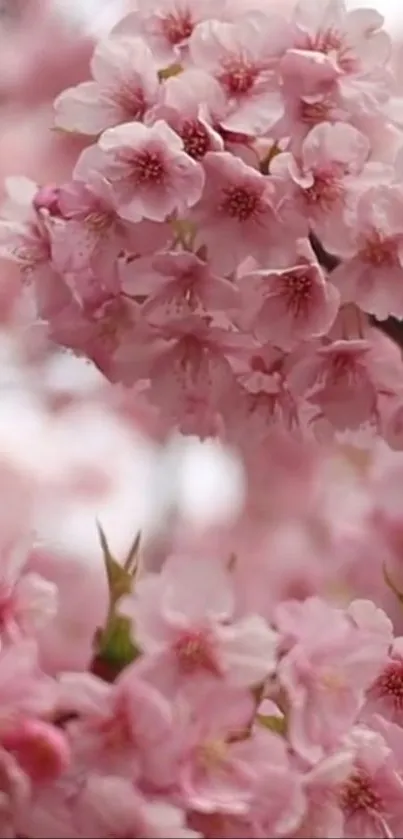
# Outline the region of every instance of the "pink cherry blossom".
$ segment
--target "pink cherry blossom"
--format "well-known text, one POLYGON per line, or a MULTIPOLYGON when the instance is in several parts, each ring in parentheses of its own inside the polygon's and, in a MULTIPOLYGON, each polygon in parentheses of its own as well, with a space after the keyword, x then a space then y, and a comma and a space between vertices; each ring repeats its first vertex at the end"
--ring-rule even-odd
POLYGON ((254 773, 259 770, 253 766, 253 744, 242 742, 242 732, 248 729, 255 705, 249 692, 220 688, 209 687, 199 694, 188 720, 185 711, 183 736, 184 740, 183 753, 179 775, 179 782, 181 793, 190 807, 198 812, 205 813, 223 812, 233 815, 241 815, 247 813, 252 798, 254 785, 254 773))
POLYGON ((206 176, 206 182, 202 198, 192 213, 192 218, 198 226, 199 231, 197 239, 206 246, 209 260, 215 270, 224 275, 231 273, 246 258, 253 254, 260 265, 265 261, 271 249, 280 250, 285 237, 280 224, 278 209, 280 199, 276 181, 264 176, 242 161, 234 157, 228 152, 212 152, 207 154, 203 160, 203 166, 206 176))
POLYGON ((275 59, 289 44, 289 26, 280 17, 251 12, 242 19, 230 23, 212 20, 200 24, 194 31, 190 40, 190 56, 195 65, 208 72, 219 82, 227 98, 227 112, 222 122, 223 128, 229 131, 258 136, 268 131, 282 116, 283 106, 274 71, 275 59))
POLYGON ((403 717, 403 696, 402 689, 403 669, 402 638, 396 638, 392 646, 388 657, 385 661, 384 666, 368 693, 368 697, 367 708, 369 712, 378 712, 388 719, 400 725, 403 717))
POLYGON ((114 685, 108 685, 90 673, 68 674, 61 678, 61 690, 60 705, 63 712, 79 714, 79 719, 68 724, 68 733, 75 753, 81 762, 91 770, 97 767, 107 772, 113 768, 117 773, 134 777, 138 775, 157 787, 169 786, 175 759, 175 750, 171 736, 173 721, 173 712, 167 700, 150 684, 144 681, 134 666, 126 670, 114 685), (161 753, 161 742, 165 743, 164 760, 161 753), (171 750, 167 747, 171 739, 171 750))
POLYGON ((279 664, 278 672, 281 685, 288 692, 290 707, 290 738, 294 748, 303 758, 313 763, 322 758, 327 751, 336 745, 340 737, 346 734, 364 703, 365 691, 380 672, 388 647, 390 635, 380 635, 378 643, 363 630, 356 626, 340 611, 333 609, 324 602, 309 599, 303 604, 280 605, 277 612, 278 628, 285 633, 285 645, 295 632, 296 640, 279 664), (331 624, 324 633, 323 629, 329 620, 331 624))
POLYGON ((319 7, 311 0, 300 0, 295 9, 295 21, 298 33, 296 43, 297 50, 323 53, 333 63, 337 71, 347 75, 357 75, 364 72, 370 72, 376 68, 384 66, 390 54, 390 38, 382 28, 383 16, 373 9, 355 9, 348 12, 343 0, 327 0, 319 7))
POLYGON ((142 39, 136 38, 114 36, 100 41, 94 52, 91 63, 91 70, 94 81, 82 83, 61 93, 55 102, 55 121, 57 126, 65 130, 96 136, 106 129, 133 120, 142 120, 148 109, 154 105, 157 100, 159 88, 159 81, 152 53, 142 39))
POLYGON ((36 185, 27 179, 11 179, 8 184, 9 196, 7 218, 0 222, 0 255, 17 263, 24 283, 30 284, 50 281, 57 282, 57 278, 51 257, 51 236, 52 222, 46 210, 34 210, 33 202, 37 191, 36 185))
POLYGON ((214 127, 219 117, 226 109, 226 101, 218 82, 207 73, 195 68, 190 68, 176 76, 168 78, 161 91, 159 102, 149 113, 147 119, 148 124, 160 119, 165 120, 182 139, 185 151, 188 155, 196 160, 201 160, 208 151, 222 151, 224 147, 223 139, 214 127))
POLYGON ((115 28, 115 33, 140 34, 150 46, 159 66, 163 67, 171 65, 186 59, 189 41, 193 31, 199 25, 201 21, 219 17, 225 12, 225 0, 178 0, 158 0, 151 9, 147 0, 135 0, 136 11, 122 20, 115 28))
POLYGON ((378 396, 382 386, 374 360, 370 343, 363 339, 349 340, 340 340, 317 349, 313 354, 299 360, 291 372, 289 380, 292 393, 306 394, 310 402, 319 409, 319 416, 324 416, 336 428, 356 428, 365 423, 377 423, 379 416, 378 396))
POLYGON ((362 309, 383 319, 394 313, 398 318, 403 314, 401 256, 403 224, 403 193, 400 186, 392 185, 379 185, 365 191, 357 204, 355 212, 350 220, 350 235, 346 240, 342 255, 346 258, 334 274, 334 280, 342 295, 342 300, 348 301, 354 300, 362 309))
POLYGON ((132 597, 121 604, 121 609, 132 618, 136 641, 143 650, 157 658, 157 678, 170 690, 193 680, 222 679, 235 686, 254 686, 274 670, 277 634, 259 617, 246 615, 234 621, 234 599, 229 576, 215 561, 201 560, 190 563, 186 558, 172 557, 165 565, 161 575, 149 575, 139 582, 132 597))
POLYGON ((269 341, 282 349, 291 349, 299 343, 327 333, 335 319, 339 308, 339 294, 331 282, 327 282, 307 242, 301 241, 299 245, 299 254, 295 265, 285 270, 272 271, 262 270, 256 274, 246 275, 242 278, 242 286, 245 290, 245 297, 248 297, 248 283, 258 285, 257 297, 262 301, 252 323, 252 328, 259 341, 269 341))
POLYGON ((290 199, 296 203, 295 211, 307 216, 312 230, 317 236, 325 249, 337 254, 344 247, 349 225, 349 208, 354 205, 366 180, 371 184, 371 180, 383 178, 388 172, 377 166, 366 163, 370 152, 370 144, 366 136, 349 124, 323 122, 313 127, 303 142, 299 158, 296 161, 292 154, 286 152, 277 156, 273 161, 271 171, 276 175, 286 174, 293 184, 290 199))
POLYGON ((399 728, 394 735, 399 745, 395 752, 380 734, 369 729, 358 727, 350 733, 349 742, 355 751, 355 763, 351 774, 340 788, 339 799, 345 820, 344 829, 349 836, 356 837, 363 835, 379 837, 393 835, 401 829, 403 815, 402 806, 401 757, 401 740, 399 728))
POLYGON ((226 312, 237 309, 238 301, 237 289, 227 280, 212 274, 208 265, 190 252, 167 252, 147 261, 129 263, 124 271, 123 286, 126 292, 135 296, 148 296, 142 308, 143 316, 154 324, 165 325, 172 319, 184 317, 193 313, 226 312))
POLYGON ((181 214, 198 201, 203 190, 204 176, 202 167, 184 152, 182 139, 163 121, 159 120, 149 127, 135 122, 127 123, 106 130, 99 139, 97 147, 91 147, 83 152, 76 172, 81 179, 91 178, 92 172, 97 172, 111 184, 111 192, 118 214, 127 221, 138 222, 144 219, 161 222, 175 212, 181 214))

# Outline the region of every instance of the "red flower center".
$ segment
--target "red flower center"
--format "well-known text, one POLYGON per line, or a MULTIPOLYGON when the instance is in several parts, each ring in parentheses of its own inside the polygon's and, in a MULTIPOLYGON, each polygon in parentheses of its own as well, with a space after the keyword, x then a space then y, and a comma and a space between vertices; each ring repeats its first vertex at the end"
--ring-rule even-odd
POLYGON ((182 124, 181 131, 181 135, 186 153, 194 159, 199 160, 209 151, 210 145, 210 140, 208 132, 205 126, 199 120, 187 120, 182 124))
POLYGON ((214 651, 212 640, 209 636, 208 632, 198 631, 189 631, 180 636, 174 645, 174 650, 180 670, 187 675, 203 670, 211 673, 215 675, 219 675, 219 669, 214 651))
POLYGON ((234 96, 247 94, 251 90, 258 75, 258 69, 254 64, 245 58, 239 57, 231 57, 222 63, 223 71, 219 78, 220 82, 226 89, 229 94, 234 96))
POLYGON ((159 185, 163 183, 166 173, 163 161, 158 153, 152 152, 145 150, 132 157, 130 161, 132 168, 132 178, 137 185, 159 185))
POLYGON ((259 207, 259 195, 254 191, 242 186, 229 187, 224 192, 224 199, 221 205, 221 210, 227 215, 242 222, 246 221, 256 214, 259 207))
POLYGON ((356 814, 360 811, 365 811, 378 812, 382 810, 382 799, 375 790, 373 781, 364 769, 357 768, 357 771, 353 773, 343 787, 341 793, 341 801, 343 809, 351 816, 356 814))
POLYGON ((397 709, 403 709, 403 659, 393 659, 386 667, 376 681, 371 692, 378 696, 392 699, 397 709))
POLYGON ((162 30, 165 37, 172 46, 175 46, 188 39, 193 32, 194 24, 189 9, 175 14, 172 13, 162 20, 162 30))

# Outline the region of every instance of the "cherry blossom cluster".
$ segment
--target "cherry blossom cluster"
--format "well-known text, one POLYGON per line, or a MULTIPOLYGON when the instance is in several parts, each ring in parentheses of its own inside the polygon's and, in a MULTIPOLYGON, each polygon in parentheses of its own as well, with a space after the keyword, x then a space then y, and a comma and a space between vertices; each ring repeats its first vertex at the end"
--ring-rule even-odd
MULTIPOLYGON (((400 352, 372 323, 403 315, 403 100, 399 92, 399 62, 380 15, 372 9, 349 11, 340 0, 135 0, 130 13, 94 49, 88 78, 56 96, 51 147, 58 137, 75 157, 72 173, 51 156, 48 177, 8 177, 0 227, 1 338, 8 329, 31 377, 23 403, 1 396, 0 421, 0 838, 22 839, 178 839, 398 837, 403 831, 403 514, 403 367, 400 352), (240 460, 246 481, 243 503, 234 518, 198 530, 175 509, 150 540, 138 533, 126 557, 114 555, 102 517, 98 517, 97 564, 90 563, 88 548, 62 537, 78 528, 81 508, 112 504, 128 461, 135 459, 132 431, 140 426, 157 442, 173 432, 217 439, 240 460), (47 363, 62 348, 94 365, 105 379, 86 394, 49 385, 47 363), (21 438, 13 427, 12 414, 21 404, 27 426, 21 438)), ((10 97, 34 100, 35 79, 28 70, 21 87, 8 81, 10 97)))
POLYGON ((145 390, 167 425, 203 437, 215 435, 245 452, 247 438, 262 450, 274 425, 307 436, 332 437, 345 430, 366 429, 401 447, 402 389, 400 363, 385 362, 367 317, 403 316, 402 104, 390 41, 377 11, 361 9, 347 12, 341 0, 304 0, 284 6, 268 0, 161 0, 140 2, 95 49, 91 63, 92 79, 63 92, 55 102, 56 129, 88 137, 69 182, 57 185, 9 184, 11 205, 1 231, 2 253, 19 262, 24 283, 34 291, 38 312, 56 343, 92 360, 110 381, 145 390))

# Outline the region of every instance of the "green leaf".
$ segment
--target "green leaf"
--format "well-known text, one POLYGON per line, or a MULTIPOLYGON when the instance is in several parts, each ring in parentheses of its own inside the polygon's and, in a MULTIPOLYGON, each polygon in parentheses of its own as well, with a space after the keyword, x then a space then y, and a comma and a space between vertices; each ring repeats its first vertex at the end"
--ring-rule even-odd
POLYGON ((393 581, 388 571, 385 562, 383 565, 383 573, 384 579, 386 584, 394 594, 403 606, 403 592, 400 592, 393 581))
POLYGON ((282 736, 286 736, 287 731, 287 727, 285 717, 283 717, 272 715, 265 715, 257 714, 257 722, 264 727, 274 733, 278 734, 282 736))
POLYGON ((140 542, 140 534, 137 535, 134 543, 123 566, 115 560, 111 552, 104 532, 99 522, 97 522, 97 527, 100 539, 109 586, 111 609, 122 596, 131 592, 133 585, 133 577, 137 568, 138 549, 140 542), (136 564, 132 571, 133 559, 136 558, 136 564))

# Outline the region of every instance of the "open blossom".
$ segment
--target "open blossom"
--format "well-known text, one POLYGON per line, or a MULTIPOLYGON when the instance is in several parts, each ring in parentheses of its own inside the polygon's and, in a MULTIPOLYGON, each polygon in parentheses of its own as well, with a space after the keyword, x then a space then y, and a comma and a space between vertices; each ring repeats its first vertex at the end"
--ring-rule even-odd
POLYGON ((199 232, 197 239, 207 247, 208 258, 214 270, 225 275, 233 272, 245 258, 253 255, 260 265, 267 259, 270 250, 279 251, 286 235, 281 226, 278 211, 280 198, 276 181, 265 176, 228 152, 212 152, 207 154, 203 160, 206 182, 202 198, 192 212, 192 219, 197 224, 199 232))
POLYGON ((338 2, 326 0, 319 6, 310 0, 299 0, 295 10, 296 38, 294 48, 296 53, 302 53, 306 60, 310 61, 310 53, 319 53, 326 56, 337 72, 347 76, 368 73, 384 66, 389 57, 391 45, 390 38, 382 27, 384 20, 380 13, 371 8, 348 10, 344 1, 338 2))
POLYGON ((249 337, 236 330, 224 315, 218 311, 216 318, 210 315, 206 318, 203 312, 193 312, 169 321, 161 317, 157 307, 148 312, 149 324, 155 331, 155 336, 159 339, 149 359, 148 373, 150 377, 149 399, 164 410, 164 414, 172 419, 184 433, 196 433, 202 437, 220 434, 222 412, 230 411, 236 399, 237 383, 234 370, 237 360, 246 358, 253 343, 249 337))
POLYGON ((297 753, 306 760, 313 763, 322 758, 328 750, 335 747, 340 737, 346 734, 364 703, 365 692, 380 672, 390 643, 390 630, 386 629, 377 641, 351 622, 345 614, 316 599, 309 599, 302 604, 279 605, 277 612, 277 625, 284 638, 285 648, 294 636, 295 641, 282 659, 278 668, 280 682, 289 697, 290 711, 290 740, 297 753))
POLYGON ((169 786, 175 764, 175 749, 172 741, 173 711, 168 701, 150 684, 141 678, 135 665, 124 672, 114 685, 108 685, 90 673, 68 674, 61 677, 60 707, 64 713, 80 715, 68 724, 68 733, 72 748, 82 764, 92 771, 97 767, 107 773, 111 771, 134 778, 138 776, 161 788, 169 786), (164 759, 161 753, 161 742, 164 742, 164 759))
POLYGON ((188 50, 189 40, 195 28, 204 20, 219 17, 225 13, 225 0, 178 0, 157 0, 151 7, 147 0, 136 0, 136 11, 122 19, 113 32, 125 34, 137 34, 142 36, 150 46, 159 67, 163 68, 186 60, 188 50))
POLYGON ((282 117, 283 103, 274 71, 276 57, 288 46, 289 30, 287 22, 280 17, 251 12, 241 19, 229 23, 216 20, 211 20, 199 25, 192 35, 190 42, 190 55, 196 66, 208 72, 219 82, 227 100, 227 112, 221 121, 222 127, 229 131, 258 136, 268 131, 282 117))
POLYGON ((343 301, 355 301, 363 310, 381 319, 385 319, 391 314, 401 318, 403 314, 403 268, 401 263, 403 236, 403 191, 401 186, 382 184, 367 190, 361 197, 349 221, 350 230, 342 253, 343 261, 334 274, 334 281, 340 291, 343 301))
POLYGON ((192 67, 180 73, 167 79, 160 93, 159 102, 149 113, 147 119, 148 124, 160 119, 165 120, 182 139, 185 151, 188 155, 196 160, 201 160, 208 151, 222 151, 224 147, 224 141, 214 126, 220 116, 226 109, 226 101, 218 82, 206 72, 192 67))
POLYGON ((135 225, 121 219, 117 213, 112 198, 112 186, 102 178, 92 180, 91 186, 77 180, 65 185, 59 190, 58 201, 60 215, 63 220, 53 232, 51 241, 52 263, 63 276, 74 297, 83 308, 100 304, 110 296, 119 292, 120 286, 116 264, 117 260, 124 254, 144 254, 154 249, 157 243, 165 244, 169 235, 169 227, 145 221, 135 225))
MULTIPOLYGON (((383 384, 384 392, 388 393, 387 382, 382 382, 378 360, 374 357, 371 344, 363 338, 353 340, 338 340, 325 346, 320 346, 304 357, 297 361, 289 376, 290 387, 295 396, 305 394, 309 401, 318 408, 318 415, 326 418, 335 429, 357 428, 366 423, 378 424, 379 418, 379 396, 383 384)), ((388 391, 392 396, 394 391, 388 391)))
POLYGON ((203 168, 184 152, 182 139, 163 121, 159 120, 149 127, 137 122, 126 123, 107 130, 99 137, 98 146, 91 147, 83 152, 76 171, 76 176, 91 182, 91 174, 95 172, 104 177, 111 185, 111 191, 116 208, 120 216, 127 221, 138 222, 144 219, 161 222, 175 212, 181 214, 198 201, 202 192, 204 180, 203 168))
POLYGON ((402 818, 402 741, 400 729, 393 726, 389 729, 382 725, 382 733, 358 726, 350 734, 347 743, 355 751, 355 759, 351 773, 339 789, 339 805, 343 813, 345 834, 352 837, 369 836, 379 837, 392 836, 399 832, 402 818))
POLYGON ((17 263, 24 283, 29 284, 37 283, 44 284, 58 281, 51 257, 51 237, 52 221, 46 209, 35 208, 34 201, 38 188, 34 183, 24 178, 8 180, 9 201, 7 207, 10 211, 6 218, 0 221, 0 255, 17 263))
POLYGON ((271 171, 275 174, 289 179, 291 192, 290 199, 294 203, 295 211, 306 217, 312 230, 320 240, 323 247, 333 253, 338 253, 345 245, 349 222, 349 208, 353 207, 367 180, 369 186, 372 180, 381 179, 389 174, 387 167, 374 166, 366 163, 370 150, 370 144, 367 137, 351 125, 340 122, 324 122, 314 126, 302 144, 300 155, 296 159, 291 153, 285 152, 275 157, 271 165, 271 171))
POLYGON ((260 617, 246 615, 238 620, 234 619, 234 598, 228 573, 213 561, 195 560, 193 564, 186 558, 172 557, 165 565, 161 575, 148 575, 138 582, 134 595, 122 602, 121 610, 132 619, 136 640, 142 649, 155 657, 157 670, 156 677, 168 690, 197 681, 222 679, 235 686, 254 686, 269 675, 275 666, 277 636, 260 617))
POLYGON ((302 240, 298 244, 298 251, 295 264, 289 268, 278 270, 263 269, 253 274, 242 276, 242 287, 245 298, 253 297, 254 290, 256 299, 256 309, 251 325, 253 332, 262 343, 269 342, 276 346, 287 350, 304 341, 327 333, 335 319, 339 308, 339 293, 331 281, 327 281, 310 248, 309 243, 302 240), (253 284, 253 291, 249 296, 248 287, 253 284))
POLYGON ((125 291, 135 296, 146 296, 146 300, 142 307, 143 316, 155 324, 166 325, 172 319, 184 317, 193 313, 224 312, 228 313, 237 309, 239 297, 236 287, 227 280, 211 273, 209 265, 190 252, 181 252, 167 251, 148 260, 131 262, 125 267, 123 284, 125 291))
POLYGON ((57 126, 66 130, 91 135, 98 135, 107 128, 134 120, 142 120, 148 109, 154 105, 157 100, 159 89, 159 81, 152 53, 142 39, 114 36, 100 41, 94 52, 91 63, 91 69, 94 81, 82 83, 63 92, 55 101, 55 121, 57 126))

